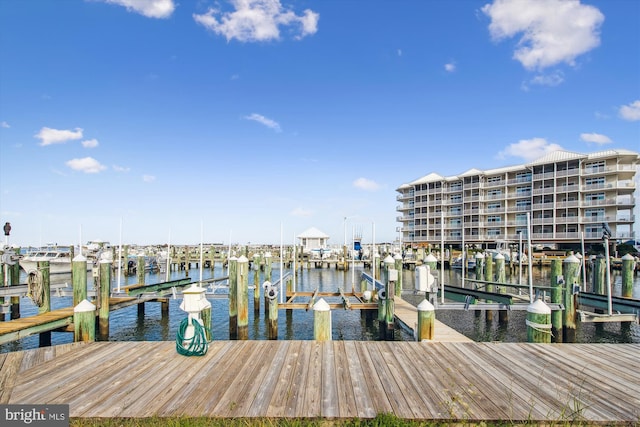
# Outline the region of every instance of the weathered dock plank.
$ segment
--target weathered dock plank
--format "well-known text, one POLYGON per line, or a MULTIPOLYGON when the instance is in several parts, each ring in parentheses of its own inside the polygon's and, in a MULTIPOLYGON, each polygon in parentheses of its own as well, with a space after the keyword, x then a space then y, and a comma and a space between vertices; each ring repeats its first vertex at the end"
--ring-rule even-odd
POLYGON ((59 352, 44 348, 0 355, 0 402, 5 403, 69 404, 71 417, 98 417, 203 416, 236 418, 240 417, 367 418, 386 411, 407 419, 451 419, 475 421, 546 422, 594 421, 603 423, 636 422, 640 419, 640 383, 637 378, 640 367, 638 344, 562 344, 327 341, 213 341, 206 356, 187 357, 177 354, 174 341, 160 342, 110 342, 76 343, 59 352))

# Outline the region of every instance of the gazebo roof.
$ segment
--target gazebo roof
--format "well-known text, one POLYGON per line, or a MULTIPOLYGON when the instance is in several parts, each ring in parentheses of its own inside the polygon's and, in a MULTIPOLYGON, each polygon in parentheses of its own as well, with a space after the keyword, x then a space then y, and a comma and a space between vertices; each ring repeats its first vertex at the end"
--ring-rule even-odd
POLYGON ((311 227, 298 235, 297 238, 329 238, 330 236, 314 227, 311 227))

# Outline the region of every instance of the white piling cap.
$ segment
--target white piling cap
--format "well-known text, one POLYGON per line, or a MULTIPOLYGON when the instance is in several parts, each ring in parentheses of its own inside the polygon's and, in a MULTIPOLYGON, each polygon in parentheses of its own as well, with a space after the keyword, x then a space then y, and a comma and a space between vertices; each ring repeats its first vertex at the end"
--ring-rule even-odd
POLYGON ((384 258, 383 262, 386 264, 393 264, 395 262, 393 258, 389 255, 388 255, 384 258))
POLYGON ((437 258, 431 253, 429 253, 425 259, 426 262, 437 262, 437 258))
POLYGON ((563 262, 566 263, 580 263, 580 260, 574 255, 572 254, 565 258, 563 262))
POLYGON ((194 283, 194 284, 183 290, 182 294, 192 294, 203 293, 207 290, 206 289, 201 287, 194 283))
POLYGON ((420 311, 434 311, 435 309, 435 307, 426 299, 425 299, 417 306, 417 310, 420 311))
POLYGON ((74 312, 80 313, 85 312, 91 312, 96 310, 96 306, 86 299, 84 299, 84 300, 74 307, 74 312))
POLYGON ((625 260, 634 260, 634 257, 630 254, 628 253, 626 254, 620 259, 625 260))
POLYGON ((79 254, 75 256, 72 261, 75 262, 86 262, 87 260, 88 259, 81 254, 79 254))
POLYGON ((238 263, 248 263, 249 260, 243 255, 241 255, 237 260, 238 263))
POLYGON ((102 259, 98 262, 101 264, 105 264, 110 263, 108 264, 112 263, 112 260, 106 259, 102 259))
POLYGON ((531 304, 527 307, 527 312, 535 314, 551 314, 551 310, 549 306, 543 301, 541 299, 537 299, 536 301, 531 304))
POLYGON ((475 254, 475 258, 478 259, 484 259, 484 254, 482 252, 478 252, 475 254))
POLYGON ((504 260, 505 258, 503 254, 499 253, 496 256, 495 254, 494 260, 504 260))
POLYGON ((330 307, 328 303, 322 298, 316 302, 313 307, 313 310, 316 311, 322 311, 322 312, 326 311, 330 311, 330 307))
POLYGON ((397 253, 394 255, 394 259, 397 260, 401 260, 402 258, 401 254, 397 253))

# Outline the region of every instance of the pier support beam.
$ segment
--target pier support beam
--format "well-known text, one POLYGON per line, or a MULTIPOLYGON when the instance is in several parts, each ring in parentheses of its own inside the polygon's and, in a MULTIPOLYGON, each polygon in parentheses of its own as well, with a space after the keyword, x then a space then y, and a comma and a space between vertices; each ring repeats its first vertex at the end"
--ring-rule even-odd
POLYGON ((73 298, 73 307, 77 306, 82 301, 87 299, 87 261, 85 257, 79 254, 79 255, 73 258, 72 265, 72 276, 73 298))
POLYGON ((314 313, 314 339, 317 341, 331 341, 332 337, 331 332, 332 328, 331 315, 331 311, 329 306, 324 299, 321 299, 315 303, 313 307, 314 313))
POLYGON ((243 255, 237 259, 237 274, 238 278, 237 291, 237 331, 238 339, 244 340, 248 339, 248 277, 249 272, 248 269, 249 263, 248 259, 243 255))
MULTIPOLYGON (((562 275, 562 264, 560 260, 556 259, 552 259, 550 264, 551 284, 552 289, 550 297, 552 303, 560 304, 563 300, 563 295, 564 279, 562 275)), ((552 334, 556 342, 562 342, 562 335, 563 324, 562 320, 563 316, 562 311, 558 310, 552 311, 551 316, 552 334)))
POLYGON ((238 308, 237 304, 238 274, 238 261, 236 257, 231 257, 229 260, 229 291, 228 295, 229 307, 229 339, 237 339, 238 333, 238 308))
POLYGON ((538 298, 534 303, 530 304, 527 308, 527 315, 526 319, 527 331, 527 340, 531 343, 551 343, 551 310, 548 305, 538 298))
MULTIPOLYGON (((42 292, 42 301, 38 308, 38 314, 42 314, 51 311, 50 275, 50 261, 37 261, 37 269, 39 276, 38 280, 41 280, 42 292)), ((39 334, 39 347, 51 346, 51 331, 47 331, 39 334)))
POLYGON ((576 311, 575 296, 573 292, 573 286, 577 283, 578 275, 578 271, 580 264, 580 260, 573 254, 567 257, 563 262, 563 274, 565 281, 564 303, 563 320, 563 338, 564 342, 574 342, 576 333, 576 311))
POLYGON ((86 341, 91 342, 95 341, 95 314, 96 306, 86 299, 85 299, 74 307, 74 342, 86 341))
POLYGON ((435 309, 433 305, 426 298, 417 306, 418 320, 417 341, 432 340, 434 336, 435 330, 434 326, 435 320, 435 309))
POLYGON ((633 255, 627 254, 622 257, 622 297, 628 298, 632 298, 633 284, 633 277, 634 267, 635 261, 633 255))
POLYGON ((98 325, 98 336, 100 340, 108 340, 109 336, 109 315, 110 311, 109 302, 111 290, 111 276, 112 262, 103 259, 99 264, 99 283, 100 287, 99 302, 98 325))

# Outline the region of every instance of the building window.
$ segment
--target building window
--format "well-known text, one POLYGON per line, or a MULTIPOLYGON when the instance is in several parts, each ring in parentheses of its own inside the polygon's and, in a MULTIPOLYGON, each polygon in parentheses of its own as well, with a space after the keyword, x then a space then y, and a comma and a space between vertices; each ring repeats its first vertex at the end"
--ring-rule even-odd
POLYGON ((586 178, 585 183, 587 185, 592 185, 605 184, 605 178, 603 177, 596 177, 592 178, 586 178))
POLYGON ((604 193, 593 193, 591 194, 586 194, 585 196, 585 200, 588 201, 594 201, 605 200, 605 196, 604 193))

